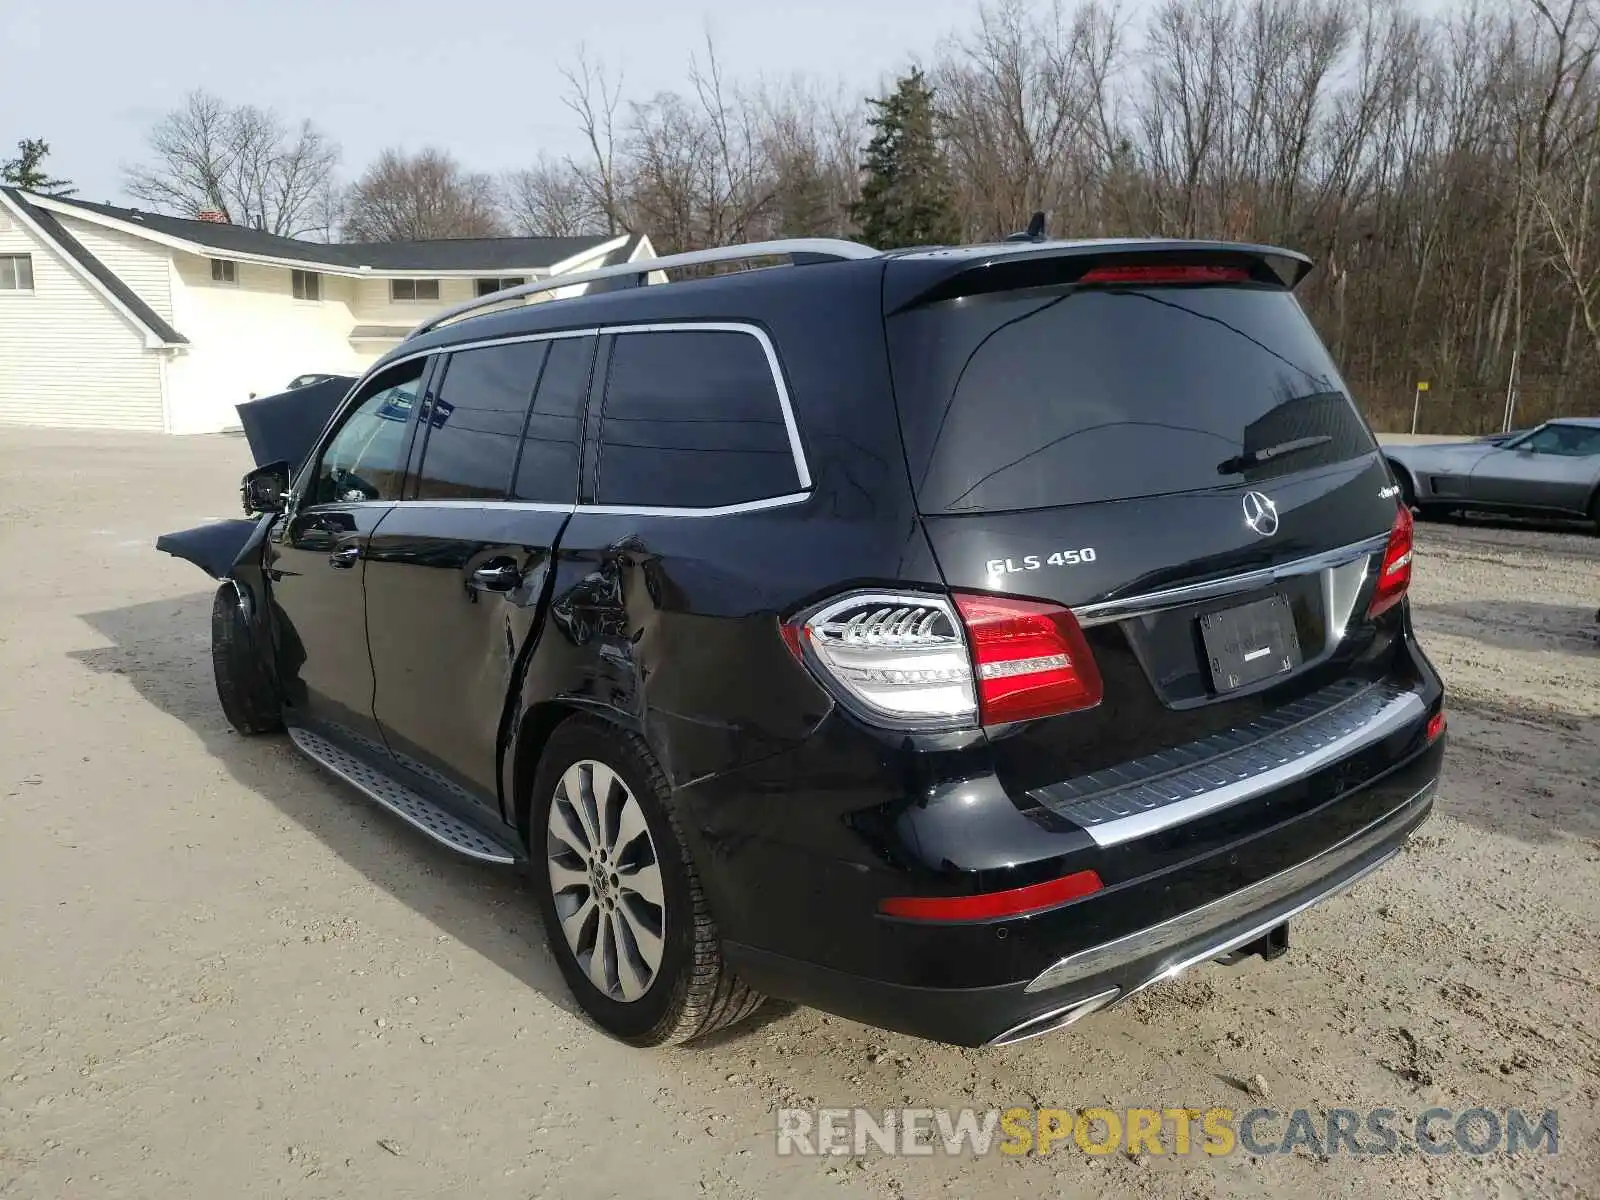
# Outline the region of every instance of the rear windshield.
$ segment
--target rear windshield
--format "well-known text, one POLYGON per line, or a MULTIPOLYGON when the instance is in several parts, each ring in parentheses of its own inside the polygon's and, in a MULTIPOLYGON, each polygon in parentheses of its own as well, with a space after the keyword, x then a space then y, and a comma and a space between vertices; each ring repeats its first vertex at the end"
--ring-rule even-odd
POLYGON ((923 513, 996 512, 1183 492, 1265 479, 1362 457, 1375 448, 1325 348, 1292 295, 1282 289, 1248 286, 1168 286, 1031 290, 965 297, 898 314, 888 324, 895 387, 913 481, 923 513))

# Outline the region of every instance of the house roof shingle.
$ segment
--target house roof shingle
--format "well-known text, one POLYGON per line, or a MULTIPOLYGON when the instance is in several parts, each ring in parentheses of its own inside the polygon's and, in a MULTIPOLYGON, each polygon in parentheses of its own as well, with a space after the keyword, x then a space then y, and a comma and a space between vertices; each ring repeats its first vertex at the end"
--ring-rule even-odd
POLYGON ((150 332, 167 344, 187 344, 188 340, 156 312, 63 226, 53 213, 29 203, 26 193, 8 185, 0 190, 65 253, 69 255, 103 287, 150 332))
POLYGON ((365 267, 379 271, 492 271, 543 269, 611 240, 608 236, 472 238, 380 243, 360 242, 318 243, 284 237, 243 226, 190 219, 81 200, 57 198, 57 202, 202 246, 225 256, 230 253, 255 255, 350 269, 365 267))

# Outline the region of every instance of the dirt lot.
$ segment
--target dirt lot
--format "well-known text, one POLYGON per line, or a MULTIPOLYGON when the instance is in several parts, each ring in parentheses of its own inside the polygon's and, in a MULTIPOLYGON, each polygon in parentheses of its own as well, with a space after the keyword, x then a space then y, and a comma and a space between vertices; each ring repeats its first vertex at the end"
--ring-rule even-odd
POLYGON ((246 740, 229 732, 214 701, 207 654, 208 580, 151 548, 156 534, 229 512, 248 452, 238 438, 172 439, 0 430, 0 1195, 9 1197, 640 1196, 1172 1196, 1596 1194, 1600 1068, 1600 626, 1600 538, 1509 528, 1421 527, 1415 617, 1452 693, 1452 740, 1438 814, 1394 865, 1295 924, 1293 952, 1275 963, 1203 968, 1064 1034, 1001 1051, 965 1052, 888 1035, 805 1010, 781 1013, 697 1051, 635 1053, 603 1039, 573 1013, 516 876, 453 858, 305 763, 284 739, 246 740), (1255 1106, 1243 1083, 1260 1075, 1274 1108, 1558 1109, 1561 1152, 1550 1156, 1127 1156, 781 1159, 774 1154, 774 1111, 788 1102, 866 1105, 1255 1106))

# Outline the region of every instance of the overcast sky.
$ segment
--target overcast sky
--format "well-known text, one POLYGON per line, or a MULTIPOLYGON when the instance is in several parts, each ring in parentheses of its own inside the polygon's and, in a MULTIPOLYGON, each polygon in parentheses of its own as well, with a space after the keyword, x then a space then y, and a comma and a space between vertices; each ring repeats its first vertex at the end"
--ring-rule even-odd
POLYGON ((121 167, 140 159, 149 127, 193 88, 204 88, 231 102, 268 106, 289 118, 309 117, 340 142, 345 175, 355 174, 385 146, 443 145, 470 168, 495 171, 526 164, 543 148, 555 153, 579 152, 572 115, 562 106, 559 67, 585 46, 624 74, 624 95, 639 98, 684 84, 688 61, 710 28, 731 75, 780 81, 801 71, 864 93, 915 56, 928 57, 943 36, 973 20, 975 0, 549 0, 155 0, 116 4, 106 0, 0 0, 0 157, 9 157, 19 137, 43 137, 52 145, 51 170, 76 182, 81 198, 124 203, 121 167))

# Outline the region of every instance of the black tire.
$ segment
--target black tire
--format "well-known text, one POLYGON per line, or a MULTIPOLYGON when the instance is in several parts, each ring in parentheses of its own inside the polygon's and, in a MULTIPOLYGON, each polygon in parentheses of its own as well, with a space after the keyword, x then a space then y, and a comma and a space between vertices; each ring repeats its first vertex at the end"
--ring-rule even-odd
POLYGON ((1400 502, 1409 509, 1417 509, 1414 485, 1409 473, 1390 460, 1389 468, 1400 490, 1400 502))
POLYGON ((224 714, 237 731, 248 736, 279 731, 282 727, 280 706, 269 670, 256 649, 245 613, 241 610, 237 594, 232 584, 224 583, 215 594, 212 615, 212 661, 217 692, 224 714))
POLYGON ((527 819, 530 873, 551 948, 571 992, 585 1013, 607 1033, 634 1046, 649 1047, 686 1043, 746 1019, 766 999, 742 983, 723 962, 720 936, 681 834, 665 776, 641 738, 610 725, 579 717, 565 721, 549 739, 536 774, 527 819), (549 865, 549 821, 558 786, 568 769, 587 760, 605 765, 623 781, 642 811, 660 871, 663 900, 661 962, 643 995, 629 1001, 612 998, 591 982, 561 926, 549 865))
POLYGON ((1600 535, 1600 491, 1597 491, 1591 500, 1588 512, 1590 521, 1596 533, 1600 535))

